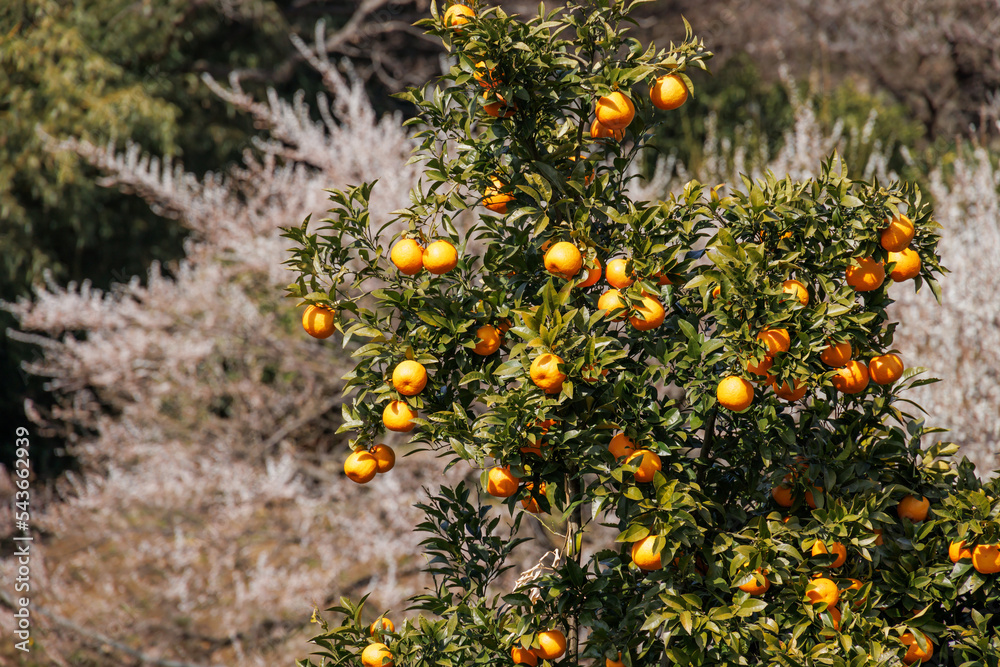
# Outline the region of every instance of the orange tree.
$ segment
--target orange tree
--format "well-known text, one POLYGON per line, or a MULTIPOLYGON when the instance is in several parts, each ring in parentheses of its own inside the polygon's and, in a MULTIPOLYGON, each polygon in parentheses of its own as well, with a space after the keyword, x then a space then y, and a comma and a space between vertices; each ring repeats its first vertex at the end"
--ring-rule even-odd
POLYGON ((361 484, 396 462, 379 437, 385 429, 410 433, 412 443, 435 452, 445 468, 464 460, 482 471, 481 489, 443 486, 421 509, 432 589, 412 599, 411 619, 398 610, 379 615, 348 599, 331 610, 343 619, 314 639, 324 664, 468 665, 472 664, 745 665, 998 664, 998 485, 979 481, 968 461, 952 464, 953 444, 924 444, 928 429, 902 394, 925 381, 893 351, 892 292, 925 285, 937 294, 936 226, 928 203, 912 184, 852 181, 833 158, 805 183, 770 176, 727 191, 693 182, 665 201, 636 202, 626 194, 631 165, 655 130, 693 90, 688 74, 711 56, 686 24, 685 41, 661 50, 627 37, 628 13, 638 3, 594 0, 522 21, 492 6, 435 7, 422 25, 451 49, 452 69, 432 85, 404 94, 418 109, 416 158, 426 165, 423 182, 393 221, 406 230, 386 243, 367 217, 371 183, 332 193, 329 219, 285 230, 293 243, 291 295, 308 305, 303 325, 318 338, 340 331, 358 363, 348 379, 343 430, 354 434, 345 472, 361 484), (541 521, 564 536, 563 549, 524 586, 498 586, 525 519, 541 521), (601 544, 587 537, 594 522, 615 529, 617 542, 601 544))

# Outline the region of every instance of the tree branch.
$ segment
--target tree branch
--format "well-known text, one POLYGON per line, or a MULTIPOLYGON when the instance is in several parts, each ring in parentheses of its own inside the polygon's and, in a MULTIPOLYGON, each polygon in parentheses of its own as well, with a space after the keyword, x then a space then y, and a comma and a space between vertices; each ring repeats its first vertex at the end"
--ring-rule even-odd
POLYGON ((703 484, 705 475, 711 461, 711 456, 715 433, 715 423, 718 409, 716 405, 710 412, 705 424, 705 433, 702 450, 700 456, 703 466, 698 470, 697 481, 700 487, 703 484))

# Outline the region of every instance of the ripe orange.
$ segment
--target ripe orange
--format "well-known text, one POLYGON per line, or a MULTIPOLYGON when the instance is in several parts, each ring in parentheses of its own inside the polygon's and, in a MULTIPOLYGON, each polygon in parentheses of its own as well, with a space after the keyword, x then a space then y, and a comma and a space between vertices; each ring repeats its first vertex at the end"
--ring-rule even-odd
POLYGON ((615 660, 608 658, 605 659, 605 667, 625 667, 624 663, 622 660, 622 655, 619 650, 617 659, 615 660))
MULTIPOLYGON (((584 180, 585 186, 589 186, 593 181, 595 177, 595 173, 593 165, 587 164, 585 167, 585 176, 584 180)), ((576 162, 578 158, 574 155, 569 157, 569 161, 576 162)))
POLYGON ((824 577, 817 577, 808 582, 806 589, 806 601, 814 605, 816 604, 825 603, 830 607, 836 605, 839 600, 840 594, 839 590, 835 582, 828 578, 824 577))
POLYGON ((838 391, 849 394, 855 394, 865 390, 869 381, 869 373, 866 365, 856 360, 851 360, 842 367, 838 369, 836 373, 832 378, 832 384, 838 391))
POLYGON ((362 662, 364 667, 393 667, 393 658, 391 653, 385 644, 376 642, 369 645, 362 651, 362 662))
POLYGON ((609 447, 609 451, 614 455, 616 459, 620 459, 633 453, 637 450, 635 444, 625 433, 619 433, 612 438, 609 447))
POLYGON ((897 515, 902 519, 908 519, 913 522, 920 522, 925 520, 928 516, 930 505, 930 501, 926 498, 921 496, 919 499, 912 495, 906 495, 897 506, 897 515))
POLYGON ((374 621, 370 626, 370 636, 375 636, 376 632, 386 631, 390 632, 394 632, 395 628, 393 623, 390 619, 383 617, 374 621), (381 620, 381 628, 378 628, 379 625, 381 620))
POLYGON ((909 647, 903 658, 903 662, 910 665, 920 660, 924 661, 928 660, 932 657, 934 647, 929 637, 924 633, 920 633, 926 641, 927 649, 925 650, 920 649, 916 639, 912 633, 907 632, 899 639, 903 645, 909 647))
POLYGON ((560 241, 550 247, 544 256, 544 263, 546 270, 569 280, 579 273, 583 264, 583 258, 578 248, 570 242, 560 241))
POLYGON ((426 370, 424 366, 418 362, 411 360, 404 360, 395 367, 392 377, 392 383, 395 389, 400 393, 406 396, 413 396, 418 394, 423 390, 427 383, 428 378, 426 370))
POLYGON ((530 667, 536 667, 538 658, 530 649, 525 649, 518 645, 516 645, 511 648, 511 657, 515 665, 516 664, 524 664, 530 667))
POLYGON ((888 261, 895 264, 890 273, 891 279, 895 282, 901 282, 915 277, 919 274, 921 267, 921 258, 917 252, 911 248, 906 248, 899 252, 890 252, 888 256, 888 261))
POLYGON ((495 118, 509 118, 514 116, 517 110, 517 106, 515 102, 508 103, 500 94, 494 94, 496 100, 489 103, 489 93, 483 93, 483 110, 489 115, 495 118))
POLYGON ((377 473, 381 474, 389 471, 395 466, 395 455, 393 449, 387 445, 380 443, 371 448, 370 453, 375 458, 377 467, 377 473))
POLYGON ((833 343, 823 350, 821 354, 821 361, 827 365, 836 368, 843 367, 851 359, 853 352, 849 342, 843 342, 841 343, 833 343))
POLYGON ((377 472, 377 461, 368 451, 363 449, 352 452, 345 461, 344 466, 344 470, 349 479, 360 484, 364 484, 372 480, 377 472))
POLYGON ((773 380, 774 376, 771 376, 767 371, 773 366, 773 358, 769 356, 764 356, 762 360, 759 364, 755 364, 753 360, 747 362, 746 371, 759 376, 762 376, 767 379, 769 384, 773 380))
POLYGON ((787 401, 792 402, 800 400, 806 393, 807 387, 800 379, 794 379, 793 383, 786 382, 782 383, 772 382, 771 386, 777 396, 787 401))
POLYGON ((458 255, 456 249, 450 242, 443 240, 432 242, 424 251, 422 260, 424 267, 430 272, 437 275, 446 273, 454 269, 457 264, 458 255))
POLYGON ((642 304, 635 309, 637 314, 629 317, 629 321, 635 328, 641 331, 648 331, 661 325, 665 318, 665 311, 658 299, 648 294, 644 293, 642 297, 642 304))
MULTIPOLYGON (((541 512, 541 509, 536 498, 532 494, 534 487, 534 483, 532 482, 525 483, 524 490, 529 493, 527 497, 521 499, 522 506, 528 511, 536 514, 541 512)), ((540 482, 536 496, 545 496, 546 492, 546 486, 545 482, 540 482)))
POLYGON ((503 498, 507 498, 515 494, 518 489, 518 479, 514 476, 509 467, 502 467, 498 466, 491 469, 488 474, 487 489, 487 493, 496 497, 503 498))
POLYGON ((899 379, 902 375, 904 370, 904 366, 899 356, 895 354, 887 354, 885 355, 873 357, 868 364, 870 379, 876 383, 882 385, 889 384, 899 379))
POLYGON ((475 12, 468 6, 461 4, 455 4, 450 7, 446 11, 443 19, 444 23, 447 27, 457 27, 469 22, 470 18, 475 16, 475 12))
POLYGON ((783 479, 782 483, 776 486, 772 487, 771 492, 772 497, 780 506, 788 508, 792 506, 794 502, 792 491, 792 484, 793 476, 789 472, 783 479))
POLYGON ((956 563, 962 560, 971 560, 973 555, 972 550, 966 547, 966 542, 962 540, 957 542, 950 542, 948 551, 951 562, 956 563))
POLYGON ((477 329, 476 334, 477 338, 477 342, 473 350, 475 354, 482 356, 487 356, 494 353, 499 349, 501 342, 499 333, 496 328, 491 325, 483 325, 477 329))
POLYGON ((624 313, 620 312, 628 306, 622 297, 620 291, 616 289, 610 289, 602 294, 598 301, 598 309, 607 311, 609 315, 613 311, 620 311, 617 316, 612 319, 616 320, 624 319, 624 313))
POLYGON ((683 79, 678 75, 672 74, 659 77, 650 89, 650 97, 653 105, 662 110, 674 110, 684 104, 688 97, 688 91, 683 79))
POLYGON ((734 412, 743 412, 750 406, 753 400, 754 392, 752 384, 741 377, 735 376, 728 376, 721 381, 717 388, 717 399, 722 406, 734 412))
POLYGON ((839 631, 840 627, 840 622, 842 618, 841 613, 837 607, 832 606, 827 609, 825 613, 830 615, 832 625, 835 630, 839 631))
POLYGON ((625 134, 625 129, 613 130, 604 126, 600 121, 595 119, 591 125, 590 132, 592 139, 612 138, 618 141, 623 141, 625 134))
POLYGON ((626 271, 627 260, 622 258, 618 258, 608 261, 606 269, 606 281, 613 287, 619 289, 625 289, 634 283, 634 278, 628 275, 626 271))
POLYGON ((550 353, 543 353, 534 359, 530 367, 530 377, 534 384, 549 394, 559 393, 567 376, 559 370, 558 365, 563 363, 563 358, 550 353))
POLYGON ((718 298, 721 294, 721 286, 717 285, 713 288, 712 293, 712 297, 714 298, 718 298))
POLYGON ((872 531, 877 536, 875 542, 875 546, 882 546, 884 543, 884 529, 879 528, 872 531))
POLYGON ((634 563, 643 571, 651 571, 661 569, 663 566, 660 552, 654 552, 653 547, 655 536, 650 535, 632 544, 631 551, 631 557, 634 563))
POLYGON ((1000 572, 1000 545, 994 544, 984 544, 975 546, 971 556, 973 567, 979 572, 985 574, 992 574, 1000 572))
POLYGON ((788 351, 790 344, 790 336, 786 328, 768 328, 763 330, 757 335, 757 339, 763 341, 767 348, 766 354, 771 357, 779 353, 788 351))
POLYGON ((423 267, 423 248, 413 239, 402 239, 393 246, 390 255, 390 259, 400 272, 406 275, 414 275, 420 271, 423 267))
POLYGON ((594 258, 595 266, 591 268, 588 268, 588 273, 586 278, 578 284, 578 287, 588 287, 592 286, 598 282, 602 275, 602 266, 599 260, 594 258))
MULTIPOLYGON (((804 496, 805 501, 807 505, 812 509, 816 509, 817 507, 813 490, 807 490, 804 496)), ((813 489, 817 491, 822 491, 821 487, 813 486, 813 489)))
POLYGON ((383 423, 388 430, 399 432, 411 432, 416 425, 412 420, 418 415, 405 401, 395 400, 387 404, 383 412, 383 423))
MULTIPOLYGON (((853 578, 849 578, 851 585, 844 589, 844 591, 860 591, 864 586, 864 582, 853 578)), ((859 607, 863 605, 867 598, 860 598, 858 599, 854 599, 853 604, 855 607, 859 607)))
POLYGON ((332 310, 314 305, 308 305, 303 313, 302 320, 303 329, 311 336, 320 339, 326 339, 334 333, 335 329, 335 315, 332 310))
POLYGON ((886 221, 888 226, 882 231, 880 239, 881 246, 886 250, 892 252, 900 252, 908 246, 914 237, 915 230, 912 221, 905 215, 901 214, 886 221))
POLYGON ((803 306, 807 306, 809 302, 809 296, 808 291, 804 284, 796 280, 787 280, 782 283, 783 291, 784 292, 791 295, 799 301, 803 306))
POLYGON ((533 651, 538 657, 544 660, 554 660, 562 656, 566 650, 566 639, 563 633, 557 629, 553 629, 538 633, 538 641, 539 647, 533 651))
POLYGON ((852 263, 846 270, 846 283, 857 291, 863 292, 872 291, 879 288, 883 284, 885 277, 885 272, 884 265, 880 262, 876 262, 870 257, 856 259, 857 267, 852 263))
POLYGON ((502 215, 506 214, 508 209, 507 204, 516 200, 512 195, 500 191, 505 186, 497 177, 491 176, 490 178, 493 185, 485 188, 483 192, 484 196, 483 205, 490 210, 494 212, 502 215))
POLYGON ((635 115, 635 106, 629 97, 620 91, 614 91, 610 95, 599 98, 596 105, 596 118, 605 127, 611 130, 620 130, 626 128, 632 121, 635 115))
POLYGON ((752 596, 756 596, 763 595, 770 587, 770 583, 766 576, 767 572, 755 569, 752 580, 739 586, 739 589, 750 594, 752 596))
POLYGON ((634 476, 636 481, 642 483, 647 483, 653 481, 656 472, 662 469, 661 461, 658 455, 646 449, 639 449, 630 454, 626 460, 626 464, 636 465, 637 469, 634 476))
POLYGON ((662 272, 657 272, 654 277, 657 279, 657 284, 661 286, 665 285, 669 285, 673 284, 669 276, 662 272))
POLYGON ((483 87, 489 90, 497 89, 502 83, 494 68, 489 68, 484 61, 480 61, 475 64, 474 75, 474 79, 483 87))
POLYGON ((812 552, 813 556, 831 553, 837 556, 830 566, 836 568, 842 566, 846 561, 847 555, 846 548, 841 542, 834 542, 832 546, 828 549, 827 545, 821 540, 816 540, 813 545, 812 552))

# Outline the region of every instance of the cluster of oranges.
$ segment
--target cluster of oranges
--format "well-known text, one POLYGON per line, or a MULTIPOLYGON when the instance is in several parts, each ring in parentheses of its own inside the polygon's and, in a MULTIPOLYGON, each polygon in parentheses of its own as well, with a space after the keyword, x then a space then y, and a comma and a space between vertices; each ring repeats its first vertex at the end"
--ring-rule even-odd
POLYGON ((448 241, 444 240, 433 241, 424 249, 415 239, 405 238, 396 243, 391 250, 390 257, 392 262, 401 273, 412 276, 424 269, 435 275, 440 275, 448 272, 456 267, 458 259, 457 249, 448 241))
MULTIPOLYGON (((394 667, 394 658, 386 644, 381 641, 373 641, 362 651, 362 661, 363 667, 394 667)), ((383 616, 373 622, 369 629, 370 636, 376 640, 384 639, 383 633, 395 633, 395 626, 391 620, 383 616)))
MULTIPOLYGON (((919 254, 909 246, 915 235, 915 229, 911 220, 906 215, 900 214, 888 220, 886 227, 881 231, 880 242, 882 248, 888 251, 888 262, 894 266, 889 275, 894 282, 900 282, 914 278, 920 273, 921 261, 919 254)), ((855 260, 857 265, 852 264, 845 271, 847 284, 857 291, 865 292, 875 290, 882 286, 885 278, 885 264, 875 261, 871 256, 855 260)))
POLYGON ((563 632, 557 629, 551 629, 537 633, 537 647, 525 648, 516 644, 511 649, 511 657, 515 665, 523 664, 532 667, 537 665, 539 659, 554 661, 566 653, 566 638, 563 632))

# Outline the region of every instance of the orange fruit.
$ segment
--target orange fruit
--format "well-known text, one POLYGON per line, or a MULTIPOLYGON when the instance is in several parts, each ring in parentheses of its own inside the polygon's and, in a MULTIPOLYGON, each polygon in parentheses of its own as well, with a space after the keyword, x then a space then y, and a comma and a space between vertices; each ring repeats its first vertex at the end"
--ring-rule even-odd
POLYGON ((611 130, 621 130, 627 127, 632 121, 635 115, 635 106, 629 97, 618 90, 598 99, 595 112, 598 121, 605 127, 611 130))
POLYGON ((639 449, 630 454, 626 460, 626 464, 636 465, 637 469, 634 476, 636 481, 642 483, 647 483, 653 481, 656 472, 662 469, 661 461, 658 455, 646 449, 639 449))
POLYGON ((623 141, 625 134, 625 129, 613 130, 604 126, 600 121, 595 119, 592 124, 590 130, 590 134, 593 139, 612 138, 618 141, 623 141))
POLYGON ((334 333, 335 329, 335 315, 333 311, 327 308, 309 304, 303 313, 302 320, 303 329, 311 336, 320 339, 326 339, 334 333))
POLYGON ((831 579, 824 577, 818 577, 809 581, 806 588, 806 601, 814 605, 816 604, 825 603, 830 607, 836 605, 839 600, 840 593, 838 587, 831 579))
POLYGON ((538 633, 538 640, 539 647, 533 651, 538 657, 544 660, 554 660, 562 656, 566 650, 566 639, 563 633, 557 629, 553 629, 538 633))
POLYGON ((588 273, 586 278, 578 284, 578 287, 588 287, 592 286, 598 282, 602 275, 602 266, 599 260, 594 258, 595 266, 591 268, 588 268, 588 273))
POLYGON ((609 451, 614 455, 616 459, 621 459, 622 457, 630 455, 636 451, 636 447, 633 441, 624 433, 619 433, 612 438, 609 447, 609 451))
POLYGON ((928 516, 930 505, 930 501, 926 498, 921 496, 919 499, 912 495, 908 495, 901 500, 896 509, 900 519, 908 519, 913 522, 920 522, 925 520, 928 516))
POLYGON ((829 567, 837 568, 843 565, 846 561, 847 555, 846 548, 841 542, 834 542, 832 546, 828 549, 827 545, 821 540, 816 540, 813 545, 812 552, 812 556, 827 554, 832 552, 837 557, 829 567))
POLYGON ((480 61, 475 64, 474 75, 474 79, 483 87, 489 90, 492 90, 500 86, 501 82, 494 68, 489 68, 484 61, 480 61))
POLYGON ((761 362, 756 365, 753 360, 747 362, 746 370, 750 373, 767 378, 769 382, 774 378, 767 371, 773 366, 773 358, 769 356, 764 356, 761 362))
POLYGON ((642 297, 642 304, 635 309, 637 314, 629 317, 630 323, 637 329, 641 331, 647 331, 657 327, 663 323, 665 316, 665 311, 658 299, 648 294, 644 293, 642 297))
MULTIPOLYGON (((594 169, 593 165, 585 165, 585 176, 584 180, 585 186, 589 186, 593 182, 595 175, 594 169)), ((576 162, 578 158, 574 155, 569 157, 569 161, 576 162)))
POLYGON ((734 412, 743 412, 750 406, 753 400, 754 391, 751 383, 740 377, 736 376, 728 376, 721 381, 717 388, 717 399, 722 406, 734 412))
POLYGON ((902 375, 904 370, 904 366, 899 356, 895 354, 887 354, 885 355, 873 357, 868 364, 870 379, 876 383, 882 385, 889 384, 899 379, 902 375))
POLYGON ((560 241, 550 247, 544 256, 544 263, 546 270, 567 280, 572 278, 579 273, 583 264, 583 258, 578 248, 570 242, 560 241))
POLYGON ((483 205, 490 210, 494 212, 502 215, 506 214, 508 209, 507 204, 515 201, 514 196, 500 191, 505 185, 494 175, 491 179, 493 185, 485 188, 483 192, 484 196, 483 205))
POLYGON ((782 383, 773 382, 771 386, 777 396, 787 401, 792 402, 797 401, 804 397, 808 387, 799 379, 794 379, 793 383, 786 382, 782 383))
POLYGON ((901 214, 893 218, 887 220, 888 226, 882 231, 880 239, 881 246, 886 250, 892 252, 900 252, 908 246, 914 237, 915 231, 912 221, 905 215, 901 214))
POLYGON ((756 568, 752 580, 739 586, 739 589, 750 594, 752 596, 756 596, 763 595, 770 587, 770 583, 766 576, 767 572, 756 568))
POLYGON ((369 645, 362 651, 362 662, 364 667, 393 667, 393 658, 391 653, 385 644, 376 642, 369 645))
POLYGON ((718 298, 721 294, 721 286, 717 285, 713 288, 712 293, 712 297, 714 298, 718 298))
POLYGON ((360 484, 364 484, 372 480, 377 472, 377 462, 374 456, 366 450, 361 450, 353 451, 344 462, 344 470, 349 479, 360 484))
MULTIPOLYGON (((616 289, 610 289, 602 294, 598 301, 598 309, 608 311, 608 315, 613 311, 620 311, 627 308, 627 304, 622 297, 620 291, 616 289)), ((612 319, 619 320, 624 319, 624 313, 621 313, 612 319)))
POLYGON ((682 78, 676 73, 659 77, 650 89, 650 97, 653 105, 662 110, 674 110, 684 104, 688 97, 688 90, 682 78))
POLYGON ((482 325, 476 331, 477 341, 473 350, 475 354, 482 356, 487 356, 496 352, 499 348, 501 343, 499 333, 496 328, 491 325, 482 325))
POLYGON ((827 365, 834 368, 843 367, 851 359, 853 352, 849 342, 843 342, 841 343, 832 343, 825 348, 821 354, 821 361, 827 365))
POLYGON ((418 415, 405 401, 395 400, 387 404, 383 412, 383 423, 388 430, 399 432, 411 432, 416 425, 412 420, 418 415))
POLYGON ((605 667, 625 667, 624 663, 622 660, 622 655, 619 650, 618 655, 616 661, 609 658, 605 658, 605 667))
POLYGON ((803 306, 807 306, 809 302, 809 296, 808 291, 804 284, 796 280, 787 280, 782 283, 783 291, 784 292, 791 295, 799 301, 803 306))
POLYGON ((855 394, 865 390, 869 381, 869 373, 866 365, 856 360, 851 360, 838 370, 832 378, 832 385, 839 391, 849 394, 855 394))
POLYGON ((413 396, 418 394, 425 388, 428 378, 426 370, 424 366, 418 362, 411 360, 404 360, 395 367, 392 377, 392 383, 395 389, 400 393, 406 396, 413 396))
POLYGON ((389 618, 383 617, 374 621, 370 626, 370 635, 375 636, 376 632, 385 631, 394 632, 395 628, 393 623, 389 618), (381 628, 376 627, 380 624, 381 620, 381 628))
MULTIPOLYGON (((534 487, 534 482, 529 482, 524 485, 524 490, 528 492, 528 497, 521 499, 522 506, 528 511, 536 514, 541 512, 541 510, 537 500, 532 494, 534 487)), ((541 496, 545 496, 546 492, 546 484, 541 481, 538 492, 534 495, 541 496)))
POLYGON ((877 536, 875 542, 875 546, 882 546, 884 543, 884 529, 878 528, 880 529, 874 529, 873 533, 877 536))
POLYGON ((872 291, 879 288, 883 284, 885 277, 885 272, 884 265, 880 262, 876 262, 870 257, 856 259, 857 267, 852 263, 846 270, 846 283, 857 291, 863 292, 872 291))
POLYGON ((771 492, 772 497, 781 507, 792 507, 794 500, 792 493, 792 484, 793 476, 789 472, 783 479, 782 483, 776 486, 772 487, 771 492))
POLYGON ((985 574, 992 574, 1000 572, 1000 545, 994 544, 975 545, 971 556, 973 567, 979 572, 985 574))
POLYGON ((631 551, 631 557, 633 562, 643 571, 651 571, 661 569, 663 566, 660 552, 654 552, 653 547, 655 536, 650 535, 632 544, 631 551))
POLYGON ((617 258, 609 261, 606 268, 606 281, 613 287, 619 289, 625 289, 634 283, 634 279, 626 273, 627 260, 622 258, 617 258))
POLYGON ((906 248, 899 252, 890 252, 888 256, 888 262, 895 264, 890 273, 891 279, 895 282, 900 282, 914 278, 919 274, 921 267, 921 259, 917 251, 910 248, 906 248))
MULTIPOLYGON (((816 509, 817 507, 813 490, 807 490, 804 497, 806 504, 812 509, 816 509)), ((815 486, 812 488, 818 491, 823 491, 820 487, 815 486)))
POLYGON ((951 562, 956 563, 962 560, 971 560, 973 555, 972 550, 966 547, 966 542, 963 540, 950 543, 948 551, 951 562))
POLYGON ((669 276, 662 272, 658 272, 660 273, 656 273, 654 277, 657 279, 657 284, 660 286, 673 284, 669 276))
POLYGON ((495 94, 496 100, 489 103, 489 93, 483 93, 483 110, 489 115, 495 118, 509 118, 514 116, 517 110, 517 106, 515 102, 509 103, 499 94, 495 94))
POLYGON ((376 471, 380 474, 390 471, 395 466, 395 455, 393 449, 387 445, 380 443, 371 448, 370 453, 375 458, 376 464, 376 471))
POLYGON ((457 264, 458 255, 456 249, 450 242, 444 240, 440 240, 432 243, 424 250, 422 259, 423 265, 429 272, 438 275, 451 271, 457 264))
POLYGON ((561 390, 563 382, 567 379, 566 375, 559 370, 558 365, 563 363, 563 358, 550 353, 543 353, 534 359, 530 367, 530 377, 534 384, 549 394, 557 393, 561 390))
POLYGON ((470 18, 475 16, 475 12, 468 6, 461 4, 454 4, 446 10, 443 21, 446 27, 457 27, 469 22, 470 18))
POLYGON ((831 622, 835 630, 839 631, 840 627, 840 622, 842 617, 841 613, 837 607, 833 606, 830 606, 825 613, 829 615, 831 619, 831 622))
POLYGON ((536 667, 538 658, 530 649, 526 649, 516 645, 511 648, 511 657, 515 665, 516 664, 524 664, 530 667, 536 667))
POLYGON ((515 494, 518 489, 518 479, 514 476, 509 467, 502 467, 498 466, 491 469, 488 474, 487 487, 487 493, 496 497, 503 498, 507 498, 515 494))
POLYGON ((779 353, 788 351, 790 344, 790 336, 786 328, 768 328, 763 330, 757 335, 757 339, 763 341, 767 348, 766 354, 771 357, 779 353))
MULTIPOLYGON (((849 578, 851 585, 842 590, 845 591, 860 591, 864 586, 864 582, 853 578, 849 578)), ((855 607, 859 607, 863 605, 867 598, 860 598, 854 600, 853 604, 855 607)))
POLYGON ((390 259, 400 272, 406 275, 414 275, 420 271, 423 267, 423 248, 413 239, 400 239, 393 247, 390 253, 390 259))
POLYGON ((925 661, 931 659, 933 652, 933 645, 929 637, 924 633, 920 633, 926 641, 927 646, 926 650, 920 649, 917 643, 917 640, 912 633, 907 632, 901 636, 900 640, 903 645, 909 647, 903 658, 903 662, 910 665, 920 660, 925 661))

